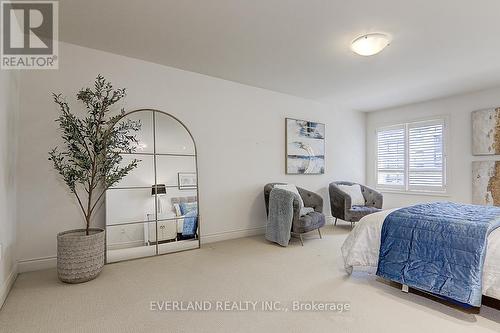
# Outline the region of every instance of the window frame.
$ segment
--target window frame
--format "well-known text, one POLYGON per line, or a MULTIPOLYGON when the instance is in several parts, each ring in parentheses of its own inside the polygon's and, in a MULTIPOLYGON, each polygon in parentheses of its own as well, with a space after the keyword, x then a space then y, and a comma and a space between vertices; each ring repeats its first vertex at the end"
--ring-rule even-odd
POLYGON ((415 120, 388 125, 380 126, 375 129, 375 163, 374 178, 375 188, 384 192, 391 192, 409 194, 414 194, 447 195, 448 191, 448 150, 449 116, 436 116, 433 117, 415 120), (410 186, 409 183, 410 168, 409 163, 410 154, 409 149, 409 129, 412 128, 419 127, 419 124, 425 126, 425 124, 443 124, 443 130, 442 141, 443 164, 442 168, 443 186, 438 188, 433 188, 429 186, 410 186), (403 171, 404 177, 404 185, 389 185, 379 184, 378 174, 379 170, 378 137, 379 132, 402 127, 404 130, 404 167, 403 171))
MULTIPOLYGON (((375 162, 375 181, 377 189, 390 189, 396 191, 406 191, 406 163, 407 165, 406 156, 406 148, 407 144, 406 135, 406 128, 404 124, 399 124, 381 127, 376 129, 375 134, 375 157, 376 155, 375 162), (404 184, 402 185, 389 185, 379 184, 378 179, 379 168, 378 147, 378 136, 379 132, 398 129, 403 128, 404 150, 403 155, 404 163, 402 171, 403 172, 404 184)), ((401 171, 401 169, 386 169, 386 171, 401 171)))

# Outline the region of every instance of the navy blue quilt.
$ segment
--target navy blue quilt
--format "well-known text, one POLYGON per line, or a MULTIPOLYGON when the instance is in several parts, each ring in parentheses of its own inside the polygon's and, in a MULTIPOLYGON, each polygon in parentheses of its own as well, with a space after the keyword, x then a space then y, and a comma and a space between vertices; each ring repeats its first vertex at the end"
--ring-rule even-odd
POLYGON ((417 205, 396 210, 387 216, 382 227, 380 252, 377 272, 378 276, 469 305, 480 306, 482 294, 482 273, 487 244, 487 238, 490 232, 500 226, 500 207, 468 205, 446 202, 437 202, 417 205))

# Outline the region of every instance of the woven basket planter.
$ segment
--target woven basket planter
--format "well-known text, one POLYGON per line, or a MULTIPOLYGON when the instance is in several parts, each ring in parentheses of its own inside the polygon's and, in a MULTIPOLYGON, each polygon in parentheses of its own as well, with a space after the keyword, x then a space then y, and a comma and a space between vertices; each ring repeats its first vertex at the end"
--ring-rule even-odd
POLYGON ((89 281, 95 278, 101 271, 104 265, 105 243, 105 231, 102 229, 92 228, 87 236, 84 228, 62 232, 57 235, 57 264, 58 276, 61 281, 68 283, 80 283, 89 281))

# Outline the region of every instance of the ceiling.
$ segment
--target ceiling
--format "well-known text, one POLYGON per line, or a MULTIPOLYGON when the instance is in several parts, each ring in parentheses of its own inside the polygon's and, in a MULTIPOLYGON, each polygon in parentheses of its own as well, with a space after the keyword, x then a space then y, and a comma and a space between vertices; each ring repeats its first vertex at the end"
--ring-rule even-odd
POLYGON ((430 0, 411 1, 391 0, 164 0, 84 0, 60 0, 60 40, 102 50, 311 99, 356 110, 369 111, 472 91, 500 85, 500 26, 498 18, 500 1, 430 0), (350 42, 356 37, 367 32, 386 32, 392 35, 393 43, 376 57, 362 57, 350 52, 350 42))

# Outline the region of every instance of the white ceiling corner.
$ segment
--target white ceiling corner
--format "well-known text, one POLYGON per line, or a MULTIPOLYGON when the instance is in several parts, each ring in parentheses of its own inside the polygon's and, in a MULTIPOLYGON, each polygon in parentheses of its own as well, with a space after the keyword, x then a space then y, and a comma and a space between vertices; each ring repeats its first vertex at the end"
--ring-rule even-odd
POLYGON ((368 111, 437 98, 500 85, 500 52, 498 14, 500 10, 500 0, 469 1, 441 0, 402 1, 398 0, 306 0, 219 0, 203 1, 195 0, 135 1, 113 0, 62 0, 60 4, 60 40, 72 43, 272 90, 359 110, 368 111), (392 44, 377 56, 363 57, 351 53, 350 42, 356 37, 367 32, 384 32, 392 35, 392 44))

